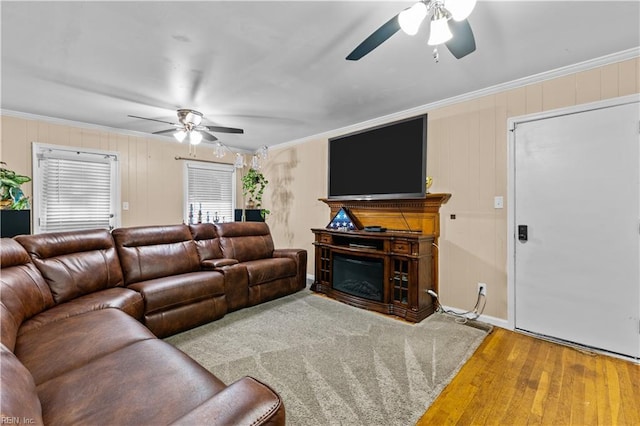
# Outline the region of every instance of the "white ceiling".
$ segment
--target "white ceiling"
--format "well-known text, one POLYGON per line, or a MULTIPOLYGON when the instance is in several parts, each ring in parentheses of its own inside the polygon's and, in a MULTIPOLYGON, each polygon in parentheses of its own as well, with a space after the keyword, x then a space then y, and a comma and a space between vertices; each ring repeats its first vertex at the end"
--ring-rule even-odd
POLYGON ((399 32, 359 62, 345 61, 345 56, 383 23, 414 2, 408 1, 312 1, 88 2, 1 2, 1 107, 6 112, 19 112, 140 132, 154 132, 171 126, 127 117, 133 115, 176 122, 176 108, 193 108, 205 113, 205 124, 245 128, 245 135, 215 134, 228 146, 251 150, 315 135, 514 80, 640 46, 640 1, 480 1, 469 19, 476 38, 477 51, 457 61, 443 45, 440 49, 440 63, 434 63, 431 47, 427 46, 428 26, 424 24, 415 38, 399 32))

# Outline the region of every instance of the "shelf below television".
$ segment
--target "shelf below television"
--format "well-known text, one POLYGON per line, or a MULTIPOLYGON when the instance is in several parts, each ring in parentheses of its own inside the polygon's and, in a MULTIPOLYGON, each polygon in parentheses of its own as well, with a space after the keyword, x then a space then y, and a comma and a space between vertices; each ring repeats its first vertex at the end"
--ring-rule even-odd
POLYGON ((347 208, 352 215, 359 221, 362 226, 381 226, 394 231, 411 232, 439 236, 439 210, 441 205, 446 203, 450 198, 452 194, 444 193, 427 194, 425 198, 415 199, 393 199, 377 200, 355 199, 330 199, 324 198, 318 199, 331 207, 331 218, 342 208, 347 208))
POLYGON ((430 298, 425 298, 427 288, 438 292, 438 238, 440 234, 440 206, 450 200, 451 194, 445 193, 434 193, 418 199, 397 199, 375 200, 349 199, 319 199, 331 208, 330 218, 334 217, 341 208, 346 208, 352 218, 362 226, 379 226, 387 228, 387 232, 345 231, 326 229, 313 229, 315 236, 316 279, 311 289, 324 293, 329 296, 363 308, 400 316, 411 321, 420 321, 434 311, 430 298), (385 283, 391 283, 397 275, 401 284, 405 277, 400 271, 393 272, 393 265, 407 266, 407 288, 408 304, 403 303, 403 296, 398 300, 389 300, 392 289, 388 287, 385 304, 346 294, 333 288, 332 277, 332 261, 334 252, 364 257, 382 257, 388 259, 385 263, 385 283))

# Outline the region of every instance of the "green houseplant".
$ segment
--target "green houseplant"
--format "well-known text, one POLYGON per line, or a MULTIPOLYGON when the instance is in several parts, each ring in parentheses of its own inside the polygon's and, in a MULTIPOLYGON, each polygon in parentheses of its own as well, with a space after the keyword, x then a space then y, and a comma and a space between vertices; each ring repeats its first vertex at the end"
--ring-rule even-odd
POLYGON ((249 196, 248 204, 254 203, 256 208, 260 209, 262 217, 265 218, 271 212, 267 209, 262 209, 262 197, 265 189, 269 182, 261 172, 251 167, 248 172, 242 178, 243 197, 249 196))
POLYGON ((25 196, 21 188, 21 185, 32 180, 27 176, 16 174, 16 172, 5 168, 6 164, 5 162, 0 162, 1 165, 0 170, 0 204, 2 209, 17 210, 22 210, 29 209, 29 198, 25 196))

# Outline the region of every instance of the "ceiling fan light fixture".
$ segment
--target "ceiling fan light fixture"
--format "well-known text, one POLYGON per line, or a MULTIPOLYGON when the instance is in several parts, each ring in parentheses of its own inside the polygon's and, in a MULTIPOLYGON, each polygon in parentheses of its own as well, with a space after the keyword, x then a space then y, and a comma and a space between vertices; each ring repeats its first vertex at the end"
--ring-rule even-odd
POLYGON ((422 22, 426 17, 428 12, 427 7, 421 0, 412 6, 402 11, 398 16, 398 23, 403 31, 407 34, 413 36, 417 33, 422 22))
POLYGON ((198 111, 193 110, 189 109, 179 109, 177 111, 178 119, 182 124, 186 126, 190 126, 194 127, 199 125, 202 122, 203 114, 198 111))
POLYGON ((183 142, 187 135, 187 132, 183 129, 177 131, 173 134, 176 140, 181 143, 183 142))
POLYGON ((456 21, 461 21, 465 19, 470 15, 474 8, 476 4, 477 0, 445 0, 444 6, 451 14, 452 18, 456 21))
POLYGON ((444 12, 441 8, 437 8, 434 13, 431 22, 430 30, 430 34, 428 42, 429 45, 437 45, 442 44, 446 42, 452 38, 452 34, 449 27, 448 22, 448 17, 445 11, 444 12))
POLYGON ((189 132, 189 143, 192 145, 196 145, 200 144, 203 138, 203 136, 200 132, 193 130, 189 132))

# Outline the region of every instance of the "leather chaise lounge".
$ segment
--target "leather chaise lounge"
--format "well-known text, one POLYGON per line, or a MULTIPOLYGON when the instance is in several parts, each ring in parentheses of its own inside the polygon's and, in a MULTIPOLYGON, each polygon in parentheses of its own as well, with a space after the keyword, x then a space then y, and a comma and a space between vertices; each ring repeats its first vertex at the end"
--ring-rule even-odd
POLYGON ((1 375, 0 404, 2 423, 41 424, 145 424, 283 425, 286 411, 279 395, 267 385, 247 376, 228 386, 178 349, 159 339, 217 319, 230 312, 304 289, 306 277, 306 250, 275 249, 267 225, 263 223, 216 224, 157 226, 83 231, 23 236, 2 240, 0 247, 0 371, 1 375))

